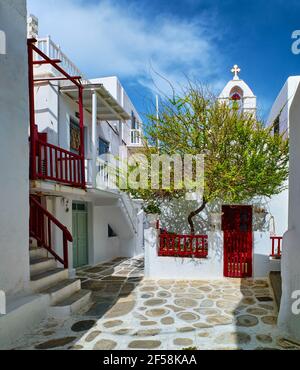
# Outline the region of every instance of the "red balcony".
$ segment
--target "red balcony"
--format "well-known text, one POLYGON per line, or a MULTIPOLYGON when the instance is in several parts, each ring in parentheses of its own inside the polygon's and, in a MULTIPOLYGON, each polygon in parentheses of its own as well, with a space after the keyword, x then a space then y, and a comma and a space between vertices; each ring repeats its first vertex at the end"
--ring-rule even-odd
POLYGON ((36 167, 36 177, 39 179, 57 182, 63 184, 81 188, 84 184, 84 177, 82 171, 82 157, 53 145, 44 142, 40 140, 36 140, 37 155, 35 163, 36 167))
POLYGON ((86 189, 85 175, 84 140, 83 87, 80 76, 71 76, 62 68, 58 65, 62 62, 57 59, 52 59, 37 48, 35 39, 28 40, 29 93, 30 121, 30 176, 31 180, 44 180, 56 182, 60 184, 86 189), (58 147, 47 142, 47 136, 44 134, 39 134, 37 128, 35 120, 35 93, 34 89, 36 82, 44 82, 57 81, 68 81, 75 86, 78 91, 79 123, 80 129, 80 145, 78 155, 64 149, 58 147), (46 64, 51 65, 57 72, 57 76, 35 79, 34 74, 34 67, 38 65, 44 65, 46 64))

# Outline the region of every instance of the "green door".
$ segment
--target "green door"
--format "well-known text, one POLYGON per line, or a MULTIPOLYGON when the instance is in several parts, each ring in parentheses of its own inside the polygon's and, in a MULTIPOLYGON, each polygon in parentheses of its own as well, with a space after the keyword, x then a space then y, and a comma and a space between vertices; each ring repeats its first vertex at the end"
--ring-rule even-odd
POLYGON ((87 205, 84 203, 73 203, 73 267, 78 268, 84 266, 88 264, 88 214, 87 205))

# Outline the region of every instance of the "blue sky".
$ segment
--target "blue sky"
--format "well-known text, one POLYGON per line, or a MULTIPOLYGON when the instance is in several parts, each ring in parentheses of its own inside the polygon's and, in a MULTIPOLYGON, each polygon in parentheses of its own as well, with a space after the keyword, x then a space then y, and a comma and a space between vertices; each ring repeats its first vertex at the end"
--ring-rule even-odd
POLYGON ((153 100, 153 92, 170 93, 168 86, 160 76, 177 85, 184 85, 187 78, 210 85, 211 89, 219 93, 231 76, 230 70, 233 64, 238 64, 242 70, 240 77, 248 83, 258 98, 258 107, 265 118, 273 102, 288 76, 300 74, 300 55, 293 55, 291 51, 292 40, 291 35, 293 31, 300 29, 300 2, 296 0, 243 0, 237 1, 227 0, 66 0, 28 0, 28 11, 39 17, 40 23, 40 36, 50 35, 63 49, 86 75, 91 78, 117 74, 140 113, 145 113, 153 100))

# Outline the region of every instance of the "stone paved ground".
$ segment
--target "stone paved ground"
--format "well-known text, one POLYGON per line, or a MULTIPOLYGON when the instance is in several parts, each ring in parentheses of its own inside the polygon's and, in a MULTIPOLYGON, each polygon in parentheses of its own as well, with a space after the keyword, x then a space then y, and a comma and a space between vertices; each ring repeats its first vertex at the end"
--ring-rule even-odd
POLYGON ((18 349, 75 349, 96 350, 155 349, 180 350, 185 348, 210 349, 300 349, 300 345, 287 339, 276 327, 277 315, 268 280, 240 280, 230 279, 219 281, 183 281, 167 280, 155 281, 143 279, 143 259, 116 259, 114 261, 78 271, 78 275, 82 280, 82 287, 93 291, 93 303, 85 311, 64 320, 50 319, 44 321, 36 331, 28 334, 14 346, 18 349))

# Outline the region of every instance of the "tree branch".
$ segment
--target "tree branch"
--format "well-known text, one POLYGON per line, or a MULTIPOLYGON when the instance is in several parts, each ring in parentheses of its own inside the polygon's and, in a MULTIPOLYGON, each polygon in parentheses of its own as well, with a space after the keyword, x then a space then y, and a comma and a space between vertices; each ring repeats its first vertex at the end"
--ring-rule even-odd
POLYGON ((190 213, 190 214, 188 218, 188 222, 190 226, 191 230, 191 234, 194 235, 195 233, 195 229, 194 225, 193 218, 202 212, 205 208, 207 204, 207 202, 204 198, 201 207, 194 211, 190 213))

